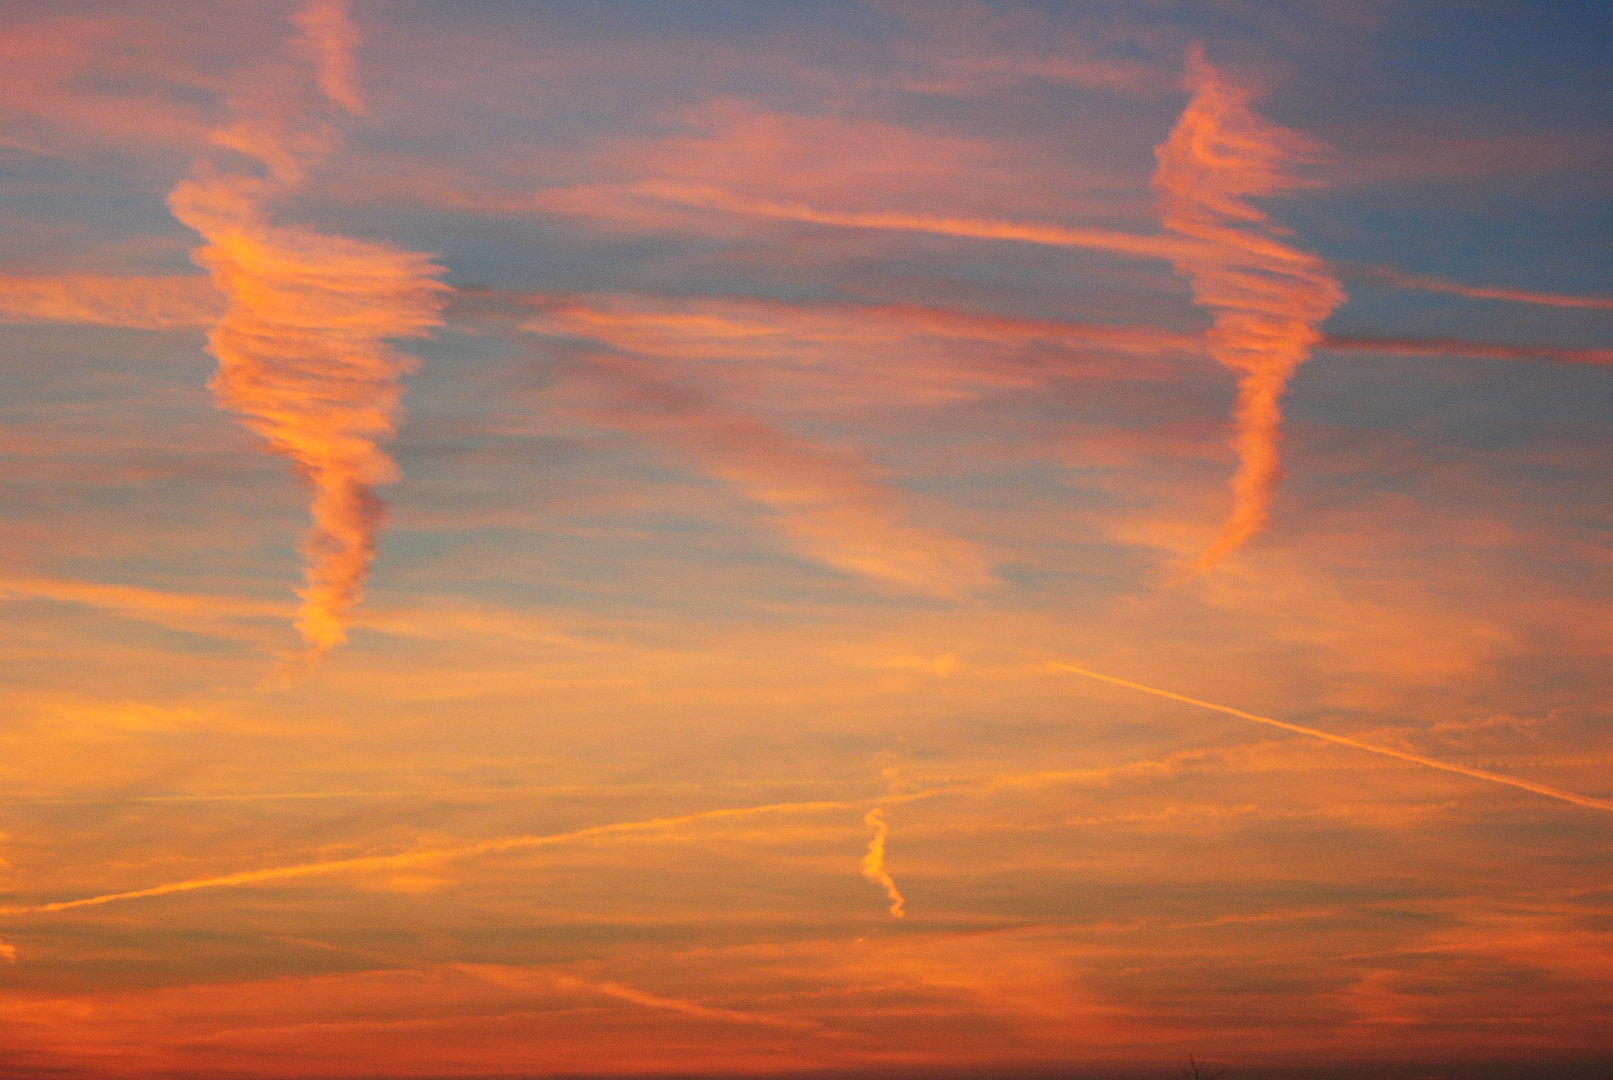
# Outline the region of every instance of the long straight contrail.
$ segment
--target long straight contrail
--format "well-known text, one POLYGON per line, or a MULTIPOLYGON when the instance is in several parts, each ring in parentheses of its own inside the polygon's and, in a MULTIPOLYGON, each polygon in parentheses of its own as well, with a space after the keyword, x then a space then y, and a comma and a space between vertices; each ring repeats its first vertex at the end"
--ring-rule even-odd
POLYGON ((1055 661, 1050 667, 1100 681, 1230 715, 1330 742, 1444 771, 1502 784, 1588 808, 1613 811, 1613 801, 1585 796, 1525 780, 1358 741, 1348 737, 1255 714, 1099 673, 1055 661))
POLYGON ((369 856, 265 869, 163 884, 142 889, 32 906, 0 907, 0 915, 39 914, 195 890, 235 886, 353 871, 392 869, 425 864, 455 858, 558 845, 590 838, 658 830, 699 821, 766 813, 805 813, 848 808, 851 804, 835 801, 783 803, 706 811, 673 817, 607 824, 559 834, 502 837, 448 847, 424 849, 383 856, 369 856))

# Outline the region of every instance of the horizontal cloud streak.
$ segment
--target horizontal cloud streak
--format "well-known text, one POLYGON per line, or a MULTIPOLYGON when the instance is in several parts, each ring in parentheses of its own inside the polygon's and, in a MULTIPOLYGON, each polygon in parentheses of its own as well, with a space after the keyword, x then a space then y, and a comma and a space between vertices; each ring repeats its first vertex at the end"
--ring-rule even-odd
POLYGON ((206 276, 194 276, 117 278, 91 275, 67 275, 55 277, 0 277, 0 322, 23 321, 49 321, 147 329, 169 329, 213 325, 222 310, 222 299, 206 276))
POLYGON ((628 295, 580 296, 529 294, 514 299, 540 311, 524 328, 549 336, 582 338, 622 352, 668 361, 687 373, 732 392, 769 398, 774 405, 795 410, 893 409, 965 400, 995 388, 1032 387, 1061 377, 1118 381, 1175 378, 1166 360, 1204 354, 1204 337, 1151 326, 1025 318, 912 304, 793 303, 758 297, 679 298, 628 295))
POLYGON ((90 606, 157 625, 181 630, 217 632, 223 625, 233 621, 257 619, 283 619, 292 613, 291 605, 215 596, 173 593, 130 586, 36 577, 0 577, 0 599, 33 598, 90 606))
POLYGON ((1367 352, 1411 356, 1442 356, 1525 361, 1542 361, 1577 364, 1600 365, 1613 365, 1613 349, 1578 349, 1486 342, 1450 337, 1386 337, 1366 335, 1335 335, 1323 338, 1318 347, 1341 352, 1367 352))
MULTIPOLYGON (((89 606, 148 623, 176 629, 220 633, 229 623, 249 620, 284 619, 296 614, 291 604, 227 596, 171 592, 131 586, 36 576, 0 577, 0 599, 34 598, 89 606)), ((501 637, 521 642, 583 647, 587 644, 539 619, 505 611, 458 605, 406 609, 391 607, 372 608, 354 615, 354 624, 370 631, 396 637, 429 640, 471 637, 501 637)))
POLYGON ((658 181, 647 181, 623 187, 622 193, 693 208, 747 216, 838 227, 920 233, 978 240, 1024 242, 1048 246, 1086 249, 1147 258, 1170 259, 1184 255, 1188 246, 1176 238, 1139 235, 1108 229, 893 212, 842 211, 816 207, 805 203, 744 196, 714 186, 658 181))
POLYGON ((697 1019, 732 1023, 790 1028, 815 1028, 821 1026, 814 1022, 791 1020, 767 1015, 709 1006, 691 1000, 661 996, 615 982, 592 982, 556 973, 548 975, 552 982, 562 988, 599 994, 648 1008, 669 1011, 697 1019))
POLYGON ((1354 273, 1363 278, 1401 288, 1442 293, 1472 298, 1497 300, 1566 308, 1613 310, 1613 297, 1579 296, 1496 287, 1467 286, 1434 276, 1405 274, 1388 268, 1371 267, 1354 269, 1354 273))

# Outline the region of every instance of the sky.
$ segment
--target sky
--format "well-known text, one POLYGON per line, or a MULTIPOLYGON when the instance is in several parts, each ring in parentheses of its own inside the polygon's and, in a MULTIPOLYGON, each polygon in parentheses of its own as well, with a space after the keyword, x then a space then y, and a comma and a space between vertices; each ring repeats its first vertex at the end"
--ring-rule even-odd
POLYGON ((1594 1076, 1613 1058, 1613 83, 1606 8, 1564 3, 551 2, 11 2, 0 25, 0 1077, 1178 1076, 1191 1054, 1236 1078, 1594 1076))

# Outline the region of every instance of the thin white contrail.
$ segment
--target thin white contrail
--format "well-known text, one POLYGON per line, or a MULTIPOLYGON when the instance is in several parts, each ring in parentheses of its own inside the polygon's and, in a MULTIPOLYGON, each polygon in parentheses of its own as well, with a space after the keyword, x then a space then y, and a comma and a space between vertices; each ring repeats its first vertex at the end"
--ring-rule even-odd
POLYGON ((1095 672, 1065 663, 1053 662, 1050 667, 1100 681, 1211 710, 1353 748, 1483 780, 1506 785, 1588 808, 1613 811, 1613 801, 1581 795, 1529 781, 1394 749, 1357 741, 1348 737, 1255 714, 1095 672))

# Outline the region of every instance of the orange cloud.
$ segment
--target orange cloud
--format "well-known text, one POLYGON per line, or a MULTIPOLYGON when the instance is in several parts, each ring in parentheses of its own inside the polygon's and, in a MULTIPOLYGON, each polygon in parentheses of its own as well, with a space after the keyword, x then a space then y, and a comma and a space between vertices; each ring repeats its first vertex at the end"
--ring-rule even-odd
POLYGON ((624 194, 696 208, 750 216, 844 227, 916 232, 972 239, 1027 242, 1051 246, 1088 249, 1149 258, 1181 258, 1188 250, 1185 244, 1168 237, 1154 237, 1101 228, 1075 228, 1045 224, 892 212, 859 212, 824 209, 801 202, 745 197, 711 185, 657 181, 648 181, 623 187, 624 194))
POLYGON ((264 618, 283 618, 290 613, 286 605, 201 595, 184 595, 128 586, 32 577, 0 577, 0 598, 31 597, 92 606, 159 625, 188 630, 203 629, 215 631, 223 624, 234 620, 264 618))
POLYGON ((1218 537, 1191 564, 1197 572, 1210 569, 1263 527, 1270 499, 1281 475, 1277 444, 1281 415, 1278 402, 1292 373, 1321 338, 1317 325, 1346 298, 1320 259, 1293 249, 1278 239, 1283 231, 1249 202, 1250 197, 1276 194, 1300 186, 1285 167, 1314 155, 1316 147, 1297 133, 1272 125, 1249 108, 1250 92, 1231 83, 1205 62, 1201 46, 1188 51, 1185 79, 1193 97, 1166 141, 1156 148, 1158 164, 1153 183, 1166 229, 1193 243, 1172 264, 1191 279, 1195 301, 1215 312, 1207 337, 1212 357, 1240 375, 1234 418, 1239 467, 1231 483, 1234 506, 1218 537))
MULTIPOLYGON (((193 148, 206 136, 205 101, 218 84, 199 61, 199 44, 213 45, 226 23, 206 25, 216 12, 192 12, 182 26, 142 17, 137 5, 97 9, 56 5, 11 4, 0 15, 0 144, 35 154, 72 159, 86 146, 137 148, 142 152, 193 148)), ((235 19, 227 25, 239 35, 235 43, 254 46, 249 20, 235 19)), ((230 18, 222 8, 215 14, 230 18)))
POLYGON ((348 0, 311 0, 293 16, 292 21, 304 34, 304 43, 314 55, 320 90, 329 99, 350 114, 361 114, 365 109, 354 84, 352 50, 361 40, 347 17, 348 0))
MULTIPOLYGON (((227 637, 243 636, 237 624, 248 620, 283 619, 296 615, 292 605, 216 595, 168 592, 138 587, 35 576, 0 576, 0 599, 33 598, 84 605, 157 626, 227 637)), ((354 615, 353 624, 371 631, 396 637, 430 640, 472 637, 499 637, 517 641, 582 648, 589 643, 562 632, 553 625, 527 615, 459 604, 436 604, 421 608, 373 607, 354 615)))
POLYGON ((1319 347, 1337 351, 1371 352, 1410 356, 1442 356, 1529 361, 1540 361, 1600 365, 1613 364, 1613 349, 1572 349, 1475 341, 1450 337, 1381 337, 1357 335, 1327 336, 1319 342, 1319 347))
POLYGON ((990 581, 986 561, 960 540, 907 524, 898 510, 904 499, 878 471, 850 451, 829 448, 788 432, 765 414, 807 421, 971 401, 989 393, 1033 388, 1064 380, 1124 382, 1173 379, 1178 358, 1203 354, 1203 337, 1156 327, 1013 317, 910 304, 793 303, 763 298, 486 294, 485 301, 511 300, 536 310, 523 328, 554 338, 593 341, 609 351, 590 353, 587 373, 615 399, 604 419, 613 426, 640 432, 689 459, 774 511, 778 525, 811 555, 835 566, 907 586, 950 595, 990 581))
POLYGON ((792 1028, 812 1028, 820 1025, 811 1021, 799 1021, 762 1014, 708 1006, 695 1001, 658 995, 616 982, 591 982, 559 974, 552 974, 549 979, 562 988, 601 994, 648 1008, 668 1011, 699 1019, 792 1028))
POLYGON ((1465 286, 1433 275, 1409 275, 1389 268, 1369 267, 1356 269, 1357 276, 1401 288, 1443 293, 1481 299, 1490 299, 1559 307, 1613 310, 1613 297, 1579 296, 1495 287, 1465 286))
POLYGON ((829 403, 837 410, 931 405, 972 398, 988 388, 1031 387, 1065 376, 1119 380, 1164 379, 1175 374, 1162 359, 1203 354, 1203 337, 1155 327, 1025 318, 909 304, 791 303, 763 298, 527 295, 517 299, 539 310, 524 328, 550 336, 586 338, 616 350, 673 362, 735 392, 771 398, 774 403, 797 410, 809 404, 829 403))
MULTIPOLYGON (((269 173, 265 178, 202 159, 168 200, 174 215, 206 240, 193 254, 225 299, 225 312, 208 333, 209 348, 221 365, 211 384, 221 404, 242 416, 244 423, 292 462, 300 478, 312 488, 313 527, 303 543, 305 585, 297 625, 306 646, 300 662, 311 662, 346 638, 351 609, 359 600, 385 511, 374 487, 397 478, 394 463, 378 444, 394 432, 404 373, 413 361, 386 344, 387 339, 423 335, 439 322, 446 288, 432 278, 441 271, 423 255, 268 221, 268 205, 294 190, 335 141, 332 129, 276 100, 265 107, 237 105, 235 123, 215 133, 215 142, 261 161, 269 173)), ((346 53, 355 39, 339 3, 313 3, 296 18, 308 36, 302 43, 318 58, 318 85, 337 105, 354 110, 346 53)))
POLYGON ((613 414, 619 426, 645 433, 697 461, 709 473, 731 483, 776 514, 779 527, 810 556, 837 567, 902 586, 948 596, 987 585, 993 580, 986 559, 964 540, 905 522, 898 510, 900 498, 864 461, 829 450, 701 397, 692 390, 657 381, 646 367, 601 359, 597 367, 621 379, 631 404, 613 414))
POLYGON ((614 426, 641 433, 687 457, 774 512, 779 527, 808 555, 836 567, 909 588, 951 596, 992 582, 988 561, 967 542, 941 532, 906 523, 898 508, 902 499, 871 466, 850 454, 830 450, 731 405, 667 368, 663 358, 708 360, 700 374, 708 379, 717 363, 762 353, 776 357, 790 336, 766 325, 693 311, 635 309, 625 305, 586 305, 559 301, 525 325, 527 329, 556 336, 590 336, 623 351, 592 353, 587 372, 612 398, 596 415, 614 426))
POLYGON ((66 275, 53 277, 0 276, 0 321, 53 321, 148 329, 166 329, 210 325, 220 316, 221 300, 208 277, 194 276, 116 278, 90 275, 66 275))
POLYGON ((893 879, 886 869, 884 861, 885 845, 889 830, 881 808, 875 807, 868 812, 864 819, 865 824, 874 829, 874 836, 870 839, 867 851, 861 863, 861 872, 869 881, 883 888, 891 902, 889 910, 892 917, 898 919, 905 917, 904 906, 905 902, 893 879))

